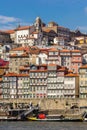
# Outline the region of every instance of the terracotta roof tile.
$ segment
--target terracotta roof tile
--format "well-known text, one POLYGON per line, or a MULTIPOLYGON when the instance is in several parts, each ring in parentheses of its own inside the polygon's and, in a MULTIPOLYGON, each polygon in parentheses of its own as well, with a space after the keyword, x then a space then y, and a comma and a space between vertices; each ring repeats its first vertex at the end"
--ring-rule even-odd
POLYGON ((47 65, 49 66, 56 66, 56 64, 51 63, 49 64, 47 65))
POLYGON ((43 53, 48 55, 48 52, 46 51, 40 51, 40 53, 43 53))
POLYGON ((30 48, 30 53, 33 54, 39 54, 40 53, 40 49, 38 47, 34 46, 33 46, 31 47, 30 48))
POLYGON ((50 48, 40 48, 40 51, 46 51, 50 50, 50 48))
POLYGON ((77 74, 70 73, 64 76, 67 77, 77 77, 80 76, 76 73, 77 74))
POLYGON ((8 66, 0 66, 0 69, 8 69, 10 67, 8 66))
POLYGON ((67 67, 61 67, 60 69, 59 67, 57 71, 63 71, 67 70, 67 67))
POLYGON ((5 71, 2 69, 0 69, 0 76, 3 75, 4 75, 5 71))
POLYGON ((25 47, 18 47, 11 50, 12 51, 24 51, 25 49, 25 47))
POLYGON ((2 80, 4 79, 0 78, 0 82, 4 81, 2 80))
POLYGON ((51 52, 55 52, 59 51, 55 48, 51 48, 51 49, 47 51, 51 52))
POLYGON ((16 52, 15 54, 12 54, 9 56, 14 57, 12 56, 17 56, 16 52))
POLYGON ((40 65, 36 65, 42 67, 44 66, 47 66, 47 64, 42 64, 40 65))
POLYGON ((44 27, 41 29, 45 32, 49 33, 52 29, 51 27, 44 27))
POLYGON ((20 56, 28 56, 28 54, 24 53, 20 56))
POLYGON ((22 70, 30 70, 29 65, 28 67, 22 66, 20 66, 19 69, 22 70))
POLYGON ((10 77, 17 77, 17 73, 13 73, 15 72, 11 73, 10 72, 6 74, 3 76, 10 77))
POLYGON ((38 34, 40 32, 36 31, 31 34, 38 34))
POLYGON ((82 63, 82 61, 75 60, 73 61, 71 62, 73 63, 82 63))
POLYGON ((81 65, 80 69, 87 69, 87 64, 82 66, 81 65))
POLYGON ((30 70, 30 72, 47 72, 47 69, 43 70, 42 69, 40 70, 30 70))
POLYGON ((7 77, 25 77, 30 75, 28 74, 19 74, 12 72, 14 73, 8 73, 3 76, 7 77))
POLYGON ((59 71, 65 71, 65 68, 61 68, 59 69, 57 70, 59 71))
POLYGON ((0 30, 0 33, 5 34, 9 34, 7 32, 0 30))
POLYGON ((6 30, 8 31, 4 31, 9 34, 12 34, 16 31, 14 30, 6 30))
POLYGON ((33 26, 22 26, 20 27, 19 27, 15 30, 19 31, 17 30, 24 30, 29 29, 33 26))
POLYGON ((62 50, 59 51, 61 52, 71 52, 71 51, 66 49, 62 49, 62 50))
POLYGON ((45 29, 44 31, 48 33, 52 30, 49 29, 45 29))
POLYGON ((16 76, 21 77, 29 77, 29 74, 19 74, 16 76))
POLYGON ((12 54, 11 53, 10 58, 17 57, 28 57, 28 54, 24 53, 19 55, 17 54, 12 54))
POLYGON ((72 50, 72 53, 76 52, 77 53, 82 51, 80 50, 72 50))
POLYGON ((72 70, 68 70, 68 73, 73 73, 73 71, 72 70))

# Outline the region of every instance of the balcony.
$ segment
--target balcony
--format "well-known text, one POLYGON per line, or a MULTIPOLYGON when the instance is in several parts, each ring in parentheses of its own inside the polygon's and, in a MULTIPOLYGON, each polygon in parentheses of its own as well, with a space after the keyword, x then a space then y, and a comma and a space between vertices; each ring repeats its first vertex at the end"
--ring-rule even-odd
POLYGON ((76 88, 74 87, 64 87, 65 90, 74 90, 76 88))
POLYGON ((69 92, 63 94, 67 96, 74 95, 75 95, 74 91, 73 93, 67 93, 69 92))
POLYGON ((19 92, 16 94, 23 94, 23 92, 19 92))
POLYGON ((41 76, 43 75, 39 76, 32 76, 29 78, 33 79, 31 78, 36 79, 42 78, 40 79, 47 78, 47 74, 46 76, 41 76))
POLYGON ((81 90, 80 93, 87 94, 87 90, 81 90))
POLYGON ((30 85, 35 85, 33 86, 38 85, 42 85, 40 86, 44 85, 48 85, 47 84, 46 82, 39 82, 35 83, 30 83, 30 85))
POLYGON ((24 81, 22 82, 24 83, 30 83, 30 81, 28 80, 24 81))

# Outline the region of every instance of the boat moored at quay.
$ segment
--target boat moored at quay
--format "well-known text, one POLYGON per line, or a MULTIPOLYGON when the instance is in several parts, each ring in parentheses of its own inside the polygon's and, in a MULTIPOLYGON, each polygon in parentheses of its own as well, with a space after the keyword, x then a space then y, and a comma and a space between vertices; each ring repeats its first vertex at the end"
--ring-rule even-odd
MULTIPOLYGON (((61 115, 62 116, 52 115, 48 115, 41 118, 37 117, 27 117, 29 121, 41 121, 46 122, 44 121, 51 122, 83 122, 85 120, 81 117, 82 118, 73 118, 65 117, 61 115)), ((42 115, 42 114, 41 113, 41 115, 42 115)))
POLYGON ((5 116, 3 113, 0 117, 0 120, 3 121, 40 121, 55 122, 80 122, 87 121, 87 112, 85 112, 85 111, 81 113, 82 112, 76 113, 74 109, 73 111, 72 109, 67 111, 67 112, 63 110, 63 113, 59 111, 61 110, 45 110, 45 109, 43 110, 40 108, 38 104, 34 106, 32 105, 31 104, 28 108, 24 109, 9 109, 7 110, 5 116), (74 113, 70 113, 71 110, 74 113))

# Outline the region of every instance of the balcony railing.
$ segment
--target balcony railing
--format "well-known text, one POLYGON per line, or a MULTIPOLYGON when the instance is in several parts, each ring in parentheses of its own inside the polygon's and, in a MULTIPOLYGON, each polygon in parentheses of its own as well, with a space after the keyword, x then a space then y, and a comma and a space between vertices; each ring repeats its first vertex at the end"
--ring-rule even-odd
POLYGON ((41 79, 46 78, 47 78, 47 74, 46 76, 30 76, 30 78, 36 78, 34 79, 38 78, 36 79, 43 78, 41 79))
POLYGON ((36 83, 30 83, 30 85, 47 85, 47 82, 38 82, 36 83))

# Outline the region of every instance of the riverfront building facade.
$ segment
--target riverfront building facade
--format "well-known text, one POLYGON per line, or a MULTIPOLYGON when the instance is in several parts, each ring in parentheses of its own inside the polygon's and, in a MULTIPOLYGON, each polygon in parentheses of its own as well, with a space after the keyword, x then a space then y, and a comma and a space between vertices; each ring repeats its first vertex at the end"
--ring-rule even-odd
MULTIPOLYGON (((86 45, 87 41, 87 35, 83 34, 79 31, 72 31, 69 29, 61 26, 54 22, 49 22, 46 26, 39 17, 37 17, 34 23, 30 26, 23 26, 19 25, 16 29, 12 30, 7 30, 3 32, 3 40, 1 38, 0 51, 0 98, 5 99, 28 99, 57 98, 87 98, 86 85, 87 87, 86 80, 86 67, 85 63, 86 65, 87 56, 86 58, 87 53, 87 49, 86 45), (3 41, 4 39, 5 45, 3 45, 3 41), (83 36, 83 41, 82 39, 83 36)), ((0 34, 2 35, 2 31, 0 34)))

